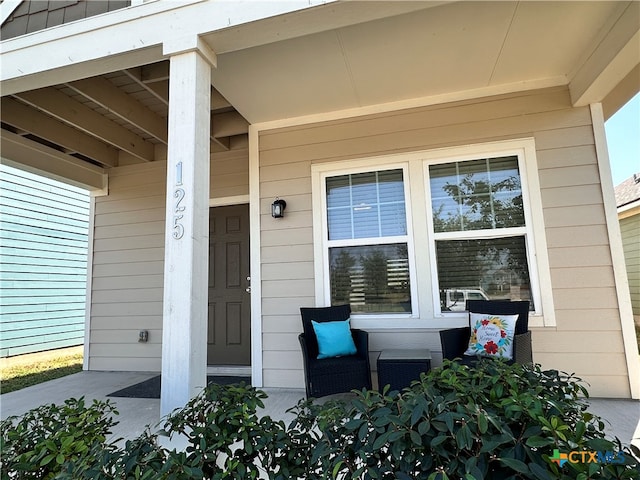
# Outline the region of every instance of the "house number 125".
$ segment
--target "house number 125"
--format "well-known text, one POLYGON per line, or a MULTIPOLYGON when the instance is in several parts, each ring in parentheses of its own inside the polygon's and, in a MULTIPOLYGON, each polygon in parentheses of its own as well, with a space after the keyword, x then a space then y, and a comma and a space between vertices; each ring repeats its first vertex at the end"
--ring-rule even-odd
POLYGON ((181 239, 184 234, 184 227, 181 221, 184 215, 181 213, 184 212, 185 208, 181 203, 185 196, 185 192, 183 188, 179 188, 182 186, 182 162, 178 162, 176 166, 176 181, 173 196, 175 200, 173 212, 173 239, 181 239))

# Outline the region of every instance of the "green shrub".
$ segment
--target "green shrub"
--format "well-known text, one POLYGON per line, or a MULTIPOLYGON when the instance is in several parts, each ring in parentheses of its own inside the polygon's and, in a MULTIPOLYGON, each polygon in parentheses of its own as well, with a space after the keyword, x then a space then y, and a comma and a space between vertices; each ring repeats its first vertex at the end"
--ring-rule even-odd
POLYGON ((182 451, 160 447, 157 434, 148 431, 123 447, 105 441, 113 422, 109 415, 117 413, 109 402, 96 402, 87 408, 82 400, 69 400, 62 406, 46 406, 2 422, 1 465, 3 478, 39 478, 108 480, 231 479, 391 479, 398 480, 491 479, 638 479, 638 462, 627 448, 605 437, 603 421, 588 412, 584 399, 588 393, 577 378, 554 371, 542 371, 538 366, 506 365, 497 361, 482 362, 474 369, 447 361, 401 392, 358 391, 350 401, 302 401, 291 410, 296 417, 288 426, 258 413, 267 394, 247 385, 211 385, 185 406, 164 419, 162 435, 181 436, 188 446, 182 451), (569 451, 590 458, 587 452, 601 452, 600 462, 567 462, 562 466, 552 460, 569 451))
POLYGON ((89 455, 95 448, 105 446, 106 438, 111 432, 110 428, 117 424, 110 415, 118 413, 113 404, 108 401, 93 401, 92 405, 86 406, 84 398, 77 399, 73 398, 65 401, 63 405, 47 405, 31 410, 21 417, 10 417, 0 422, 0 467, 2 478, 39 479, 53 479, 68 463, 81 463, 91 461, 89 455))
POLYGON ((140 480, 150 480, 174 478, 197 478, 192 471, 185 472, 180 469, 180 452, 170 452, 158 445, 157 436, 148 430, 135 439, 126 441, 124 448, 119 448, 115 443, 103 444, 95 444, 85 458, 69 462, 62 466, 59 473, 55 478, 67 480, 111 480, 115 479, 140 480))
POLYGON ((519 365, 508 366, 501 362, 485 361, 472 368, 449 362, 425 375, 409 389, 399 392, 360 391, 355 400, 348 402, 332 402, 319 408, 310 401, 298 405, 298 415, 315 416, 317 428, 323 433, 317 439, 314 455, 324 471, 331 472, 334 478, 395 479, 508 479, 638 478, 637 462, 619 443, 605 439, 603 422, 587 411, 583 399, 588 393, 577 379, 557 372, 519 365), (591 451, 609 452, 608 460, 616 463, 567 463, 561 468, 551 458, 556 452, 591 451))
POLYGON ((295 478, 304 472, 304 466, 298 466, 290 454, 290 442, 284 422, 272 420, 269 416, 258 417, 257 408, 264 408, 263 400, 268 396, 263 392, 243 384, 226 386, 211 384, 199 395, 193 399, 183 408, 170 415, 163 426, 168 435, 182 435, 188 442, 186 453, 190 468, 197 472, 193 478, 221 479, 226 478, 255 478, 265 474, 274 479, 286 479, 295 478))

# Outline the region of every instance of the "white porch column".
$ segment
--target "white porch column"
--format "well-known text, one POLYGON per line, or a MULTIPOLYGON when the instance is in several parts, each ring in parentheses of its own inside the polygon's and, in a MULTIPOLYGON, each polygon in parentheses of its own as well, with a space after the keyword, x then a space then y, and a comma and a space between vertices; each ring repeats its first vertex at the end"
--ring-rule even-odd
POLYGON ((208 242, 210 151, 210 109, 211 69, 215 64, 215 55, 195 36, 164 44, 164 53, 170 56, 170 76, 168 136, 167 185, 163 313, 161 417, 183 406, 206 385, 206 361, 208 285, 208 242))

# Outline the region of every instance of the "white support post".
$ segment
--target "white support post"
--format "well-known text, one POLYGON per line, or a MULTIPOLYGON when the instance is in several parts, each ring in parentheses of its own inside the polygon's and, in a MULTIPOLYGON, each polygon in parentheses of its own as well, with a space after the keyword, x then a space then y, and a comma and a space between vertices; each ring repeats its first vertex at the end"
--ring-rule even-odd
POLYGON ((162 379, 160 413, 162 417, 176 408, 182 407, 206 385, 206 369, 208 286, 208 241, 210 154, 209 148, 210 120, 211 60, 216 56, 195 36, 191 41, 183 41, 164 46, 164 53, 170 55, 170 72, 165 249, 162 357, 162 379))
POLYGON ((615 202, 615 196, 607 145, 602 103, 590 104, 594 137, 599 171, 603 195, 605 215, 612 259, 612 263, 619 309, 622 335, 630 388, 630 398, 635 399, 640 399, 640 355, 638 355, 631 300, 619 222, 615 202))

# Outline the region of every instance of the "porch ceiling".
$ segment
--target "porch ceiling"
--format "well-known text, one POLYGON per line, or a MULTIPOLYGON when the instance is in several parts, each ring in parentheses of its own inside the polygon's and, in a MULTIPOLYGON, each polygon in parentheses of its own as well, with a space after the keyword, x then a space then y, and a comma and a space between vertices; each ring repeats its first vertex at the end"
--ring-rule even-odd
MULTIPOLYGON (((575 102, 588 103, 604 99, 585 95, 586 87, 581 83, 594 81, 597 73, 589 62, 609 63, 624 45, 630 45, 635 64, 640 61, 640 11, 636 2, 448 2, 390 17, 337 27, 332 29, 233 51, 232 41, 241 36, 242 28, 250 32, 257 26, 250 24, 230 32, 223 30, 204 37, 218 53, 218 68, 213 71, 213 82, 237 109, 252 123, 362 107, 419 98, 469 97, 553 85, 570 85, 575 102), (625 32, 617 31, 618 41, 615 46, 611 40, 611 33, 622 26, 625 16, 631 19, 625 32)), ((632 63, 617 73, 619 82, 633 67, 632 63)), ((301 16, 322 15, 321 9, 296 14, 301 16)), ((269 22, 281 21, 284 29, 287 19, 283 17, 269 22)))
MULTIPOLYGON (((406 100, 419 99, 424 103, 434 103, 555 85, 568 85, 576 105, 605 100, 617 84, 634 93, 640 89, 640 3, 627 1, 577 2, 369 2, 351 1, 328 4, 224 28, 202 27, 201 35, 217 55, 218 65, 212 72, 212 119, 211 144, 214 152, 247 147, 248 124, 354 109, 365 113, 366 108, 389 103, 401 108, 406 100)), ((145 50, 129 52, 147 60, 130 69, 131 56, 88 57, 81 63, 73 63, 37 73, 28 74, 22 87, 8 74, 9 95, 1 97, 3 158, 23 158, 35 150, 67 163, 66 167, 50 173, 63 178, 81 165, 101 171, 117 165, 165 159, 166 154, 168 103, 168 64, 152 41, 145 50), (84 64, 95 76, 98 60, 117 67, 97 76, 83 78, 77 73, 84 64)), ((183 15, 193 11, 194 25, 202 26, 203 8, 213 8, 217 3, 190 2, 183 15)), ((80 33, 80 22, 58 28, 80 33)), ((91 30, 78 34, 78 41, 91 41, 91 30)), ((148 18, 140 15, 141 31, 150 26, 148 18)), ((44 31, 42 39, 52 37, 52 31, 44 31)))

